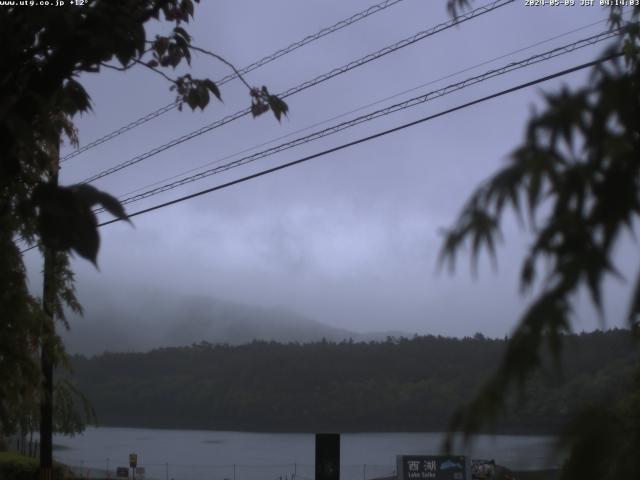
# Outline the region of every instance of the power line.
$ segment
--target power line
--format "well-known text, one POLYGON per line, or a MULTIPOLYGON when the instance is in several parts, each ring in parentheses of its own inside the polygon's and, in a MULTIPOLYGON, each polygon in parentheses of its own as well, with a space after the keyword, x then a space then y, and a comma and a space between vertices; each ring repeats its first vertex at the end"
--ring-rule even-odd
MULTIPOLYGON (((121 201, 123 205, 139 201, 222 172, 238 167, 295 147, 339 132, 363 123, 403 110, 417 106, 495 77, 551 59, 606 40, 619 34, 619 29, 607 31, 549 51, 532 56, 526 59, 510 63, 504 66, 427 93, 369 113, 310 134, 247 156, 226 164, 218 166, 127 198, 121 201)), ((95 213, 102 213, 104 209, 96 209, 95 213)))
MULTIPOLYGON (((377 104, 404 94, 418 89, 444 79, 449 78, 460 73, 462 73, 477 67, 484 65, 493 61, 498 60, 512 54, 517 53, 521 51, 561 37, 589 27, 605 21, 606 20, 600 20, 591 24, 583 26, 562 34, 534 44, 511 52, 495 58, 467 68, 440 78, 419 86, 391 96, 373 103, 361 107, 351 111, 342 114, 327 120, 315 124, 305 128, 277 138, 276 139, 241 151, 223 158, 217 161, 218 162, 228 159, 243 153, 268 144, 284 138, 286 138, 300 132, 323 124, 350 114, 377 104)), ((198 169, 202 167, 197 167, 181 174, 172 176, 167 179, 157 182, 153 184, 142 187, 129 193, 134 193, 148 187, 155 186, 163 181, 170 180, 184 174, 189 173, 198 169)), ((491 6, 493 4, 489 4, 478 8, 468 13, 465 20, 469 20, 474 17, 475 12, 479 11, 483 9, 491 6)), ((387 48, 392 48, 390 46, 379 51, 369 55, 369 56, 374 55, 381 52, 387 48)), ((101 208, 95 210, 94 213, 100 213, 105 210, 101 208)), ((400 44, 409 40, 409 38, 393 44, 396 45, 400 44)), ((435 26, 431 30, 441 27, 447 23, 435 26)), ((377 5, 369 8, 367 11, 374 9, 382 4, 377 5)), ((507 4, 502 4, 495 7, 496 9, 507 4)), ((419 32, 416 36, 429 31, 419 32)), ((495 5, 502 2, 494 2, 495 5)), ((88 183, 90 179, 83 181, 88 183)), ((25 238, 22 237, 18 240, 22 240, 25 238)), ((230 75, 235 78, 235 74, 230 75)), ((88 145, 82 148, 88 148, 88 145)), ((217 163, 215 162, 208 162, 211 163, 217 163)), ((482 13, 478 13, 479 16, 482 13)), ((167 106, 174 105, 171 104, 167 106)))
MULTIPOLYGON (((477 8, 467 13, 418 33, 343 66, 334 69, 329 72, 291 88, 279 94, 279 98, 286 98, 356 68, 424 39, 464 22, 507 5, 516 0, 497 0, 489 4, 477 8)), ((82 183, 89 183, 129 167, 177 145, 201 135, 245 116, 251 113, 251 108, 246 108, 203 127, 168 142, 142 154, 136 156, 128 160, 85 179, 82 183)))
POLYGON ((608 21, 608 16, 597 21, 565 32, 517 49, 501 55, 429 81, 411 88, 350 110, 291 132, 253 146, 246 148, 213 161, 208 162, 135 189, 122 194, 119 198, 130 196, 146 189, 160 185, 164 182, 170 181, 187 174, 195 172, 207 166, 218 164, 222 162, 259 148, 266 146, 328 123, 377 105, 444 80, 448 79, 510 56, 575 33, 608 21))
MULTIPOLYGON (((321 151, 281 165, 274 167, 228 182, 166 202, 134 212, 128 215, 128 219, 179 203, 238 184, 290 167, 378 138, 452 113, 516 91, 591 67, 623 55, 622 51, 604 57, 545 76, 536 79, 457 106, 377 133, 321 151)), ((97 224, 99 228, 105 226, 122 220, 117 218, 97 224)), ((22 254, 39 246, 34 245, 20 252, 22 254)))
MULTIPOLYGON (((623 53, 618 52, 593 61, 589 62, 542 77, 457 106, 390 129, 385 130, 326 150, 274 167, 219 185, 135 212, 127 216, 130 218, 147 213, 219 190, 238 184, 296 165, 381 137, 437 118, 516 91, 566 75, 604 62, 623 55, 623 53)), ((105 226, 122 220, 117 218, 99 224, 98 227, 105 226)))
MULTIPOLYGON (((242 76, 316 40, 342 29, 359 21, 399 3, 404 0, 385 0, 336 23, 287 46, 251 64, 240 69, 238 71, 242 76)), ((168 112, 176 108, 180 102, 172 102, 152 112, 77 149, 62 157, 61 161, 64 162, 120 135, 168 112)), ((226 76, 215 82, 219 87, 239 76, 234 72, 226 76)))

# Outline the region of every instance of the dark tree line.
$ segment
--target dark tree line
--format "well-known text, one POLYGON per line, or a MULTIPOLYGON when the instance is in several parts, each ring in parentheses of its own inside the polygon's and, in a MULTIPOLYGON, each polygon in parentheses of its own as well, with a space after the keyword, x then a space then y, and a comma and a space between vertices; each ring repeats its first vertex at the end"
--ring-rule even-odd
MULTIPOLYGON (((507 340, 476 337, 462 339, 428 336, 364 343, 345 342, 339 343, 320 342, 307 344, 260 342, 239 346, 201 344, 188 347, 159 349, 146 353, 107 353, 91 358, 77 356, 72 359, 75 381, 92 402, 101 425, 151 427, 275 431, 444 431, 455 408, 474 396, 482 383, 491 375, 504 352, 507 340)), ((562 370, 558 371, 550 355, 539 372, 518 392, 512 395, 507 408, 496 424, 496 430, 506 432, 556 432, 574 415, 581 410, 622 396, 629 387, 636 355, 626 330, 615 330, 567 336, 562 370)))

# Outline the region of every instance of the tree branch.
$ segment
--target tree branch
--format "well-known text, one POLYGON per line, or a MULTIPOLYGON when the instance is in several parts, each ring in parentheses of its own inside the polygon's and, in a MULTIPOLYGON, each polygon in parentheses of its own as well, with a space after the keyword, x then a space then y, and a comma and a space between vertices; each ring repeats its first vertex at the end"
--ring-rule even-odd
MULTIPOLYGON (((107 68, 119 71, 126 71, 130 69, 134 66, 139 63, 145 63, 140 60, 141 59, 133 59, 133 63, 131 63, 128 65, 120 67, 113 65, 108 64, 104 62, 100 62, 100 65, 107 68)), ((150 47, 142 52, 140 56, 140 58, 141 58, 153 49, 150 47)))
POLYGON ((135 62, 127 66, 123 67, 119 67, 114 65, 110 65, 106 63, 102 62, 100 62, 100 66, 110 69, 118 71, 126 71, 133 67, 135 64, 135 62))
POLYGON ((176 80, 173 79, 160 70, 150 66, 144 62, 141 61, 136 59, 134 62, 140 64, 154 72, 163 77, 168 81, 173 84, 177 84, 176 80))
POLYGON ((195 51, 200 52, 213 57, 231 68, 239 79, 240 79, 249 90, 252 90, 252 88, 237 69, 234 65, 219 55, 205 49, 190 44, 190 48, 195 51))

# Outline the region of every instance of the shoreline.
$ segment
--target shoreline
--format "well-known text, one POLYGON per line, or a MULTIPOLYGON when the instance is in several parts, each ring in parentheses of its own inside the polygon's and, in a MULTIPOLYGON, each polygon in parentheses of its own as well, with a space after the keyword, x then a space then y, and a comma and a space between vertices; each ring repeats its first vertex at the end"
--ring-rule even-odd
MULTIPOLYGON (((429 430, 421 429, 410 430, 402 429, 354 429, 320 428, 315 430, 309 429, 287 429, 233 428, 222 428, 179 426, 153 426, 142 424, 105 424, 87 425, 87 427, 96 429, 107 428, 132 429, 159 430, 202 432, 220 432, 266 434, 314 434, 320 432, 335 432, 352 435, 401 433, 402 434, 431 434, 446 435, 449 431, 438 429, 429 430)), ((497 429, 485 429, 471 434, 471 436, 492 436, 499 435, 503 436, 526 437, 534 436, 539 437, 555 437, 559 435, 559 430, 532 429, 528 430, 507 428, 497 429)), ((462 432, 455 432, 456 435, 462 435, 462 432)))

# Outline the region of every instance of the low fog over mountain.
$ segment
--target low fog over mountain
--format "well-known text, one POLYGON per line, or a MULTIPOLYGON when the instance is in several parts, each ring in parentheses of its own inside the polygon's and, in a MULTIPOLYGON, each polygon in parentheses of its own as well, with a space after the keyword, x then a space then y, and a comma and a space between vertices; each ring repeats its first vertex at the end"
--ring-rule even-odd
POLYGON ((70 352, 88 355, 105 352, 146 351, 153 348, 188 345, 201 342, 240 344, 250 342, 255 339, 285 342, 307 342, 325 339, 335 341, 352 338, 356 340, 376 340, 391 336, 410 335, 402 332, 380 332, 365 334, 330 326, 302 315, 284 307, 259 307, 206 296, 184 295, 158 290, 142 290, 124 298, 95 295, 85 305, 85 317, 69 314, 71 330, 61 333, 70 352))

